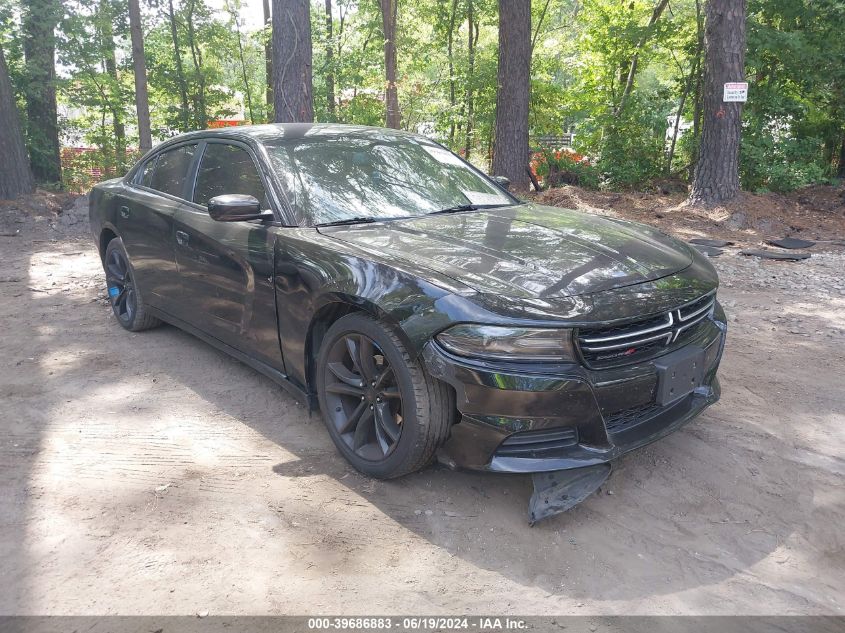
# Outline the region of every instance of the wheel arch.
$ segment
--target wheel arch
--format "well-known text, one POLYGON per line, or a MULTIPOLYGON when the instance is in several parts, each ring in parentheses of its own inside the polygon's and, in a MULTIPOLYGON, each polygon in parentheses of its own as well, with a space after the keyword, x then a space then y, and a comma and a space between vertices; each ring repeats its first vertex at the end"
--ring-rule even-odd
POLYGON ((397 319, 377 304, 365 298, 342 294, 331 294, 314 313, 310 321, 305 341, 305 377, 307 390, 313 392, 316 388, 316 382, 315 369, 322 342, 326 334, 335 322, 347 315, 357 312, 365 313, 387 325, 394 331, 413 356, 417 356, 415 347, 397 319))
POLYGON ((104 264, 105 260, 106 248, 111 241, 119 236, 112 226, 108 225, 101 229, 98 240, 98 247, 101 260, 104 264))

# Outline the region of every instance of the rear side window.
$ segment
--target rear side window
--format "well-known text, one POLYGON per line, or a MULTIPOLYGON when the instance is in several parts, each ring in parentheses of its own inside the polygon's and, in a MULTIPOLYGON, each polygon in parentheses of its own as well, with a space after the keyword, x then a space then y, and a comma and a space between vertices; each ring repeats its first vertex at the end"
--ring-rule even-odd
POLYGON ((140 178, 138 180, 139 184, 147 187, 151 187, 152 179, 156 163, 157 157, 153 157, 144 164, 140 178))
POLYGON ((185 180, 197 146, 194 144, 182 146, 164 152, 159 155, 151 181, 149 186, 154 189, 178 197, 183 197, 185 180))
POLYGON ((212 197, 228 194, 240 194, 254 196, 261 204, 262 210, 269 207, 264 186, 250 154, 240 147, 222 143, 207 143, 198 170, 193 199, 195 203, 205 206, 212 197))

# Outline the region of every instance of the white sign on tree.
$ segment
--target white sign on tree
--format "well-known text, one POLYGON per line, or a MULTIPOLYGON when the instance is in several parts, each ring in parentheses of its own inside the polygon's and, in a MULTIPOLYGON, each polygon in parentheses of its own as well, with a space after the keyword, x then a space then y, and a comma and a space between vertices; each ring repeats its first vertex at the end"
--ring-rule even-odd
POLYGON ((730 82, 724 84, 723 102, 746 102, 748 95, 748 82, 730 82))

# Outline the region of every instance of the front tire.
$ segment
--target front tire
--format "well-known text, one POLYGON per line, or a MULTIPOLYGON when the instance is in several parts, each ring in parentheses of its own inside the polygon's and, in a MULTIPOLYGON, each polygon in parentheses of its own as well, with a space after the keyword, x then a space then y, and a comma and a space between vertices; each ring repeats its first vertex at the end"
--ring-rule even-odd
POLYGON ((104 262, 109 298, 114 315, 122 327, 129 331, 136 332, 152 328, 161 324, 160 320, 148 313, 141 292, 136 283, 134 273, 121 238, 114 238, 108 243, 105 254, 104 262))
POLYGON ((316 367, 317 390, 323 418, 331 437, 341 454, 358 470, 370 476, 383 479, 398 477, 420 469, 430 463, 438 446, 447 438, 453 420, 454 398, 450 389, 427 374, 391 328, 367 315, 354 313, 337 320, 327 332, 320 349, 316 367))

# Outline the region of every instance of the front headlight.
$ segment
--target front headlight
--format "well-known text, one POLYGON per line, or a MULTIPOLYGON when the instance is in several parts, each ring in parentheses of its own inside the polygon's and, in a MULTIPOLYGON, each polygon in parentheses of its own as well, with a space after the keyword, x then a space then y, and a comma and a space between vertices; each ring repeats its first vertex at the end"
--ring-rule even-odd
POLYGON ((532 360, 543 361, 573 361, 575 357, 572 342, 571 329, 553 329, 506 327, 469 324, 461 324, 452 327, 437 335, 436 339, 447 351, 461 356, 512 361, 516 362, 532 360))

